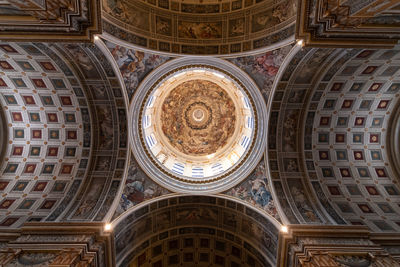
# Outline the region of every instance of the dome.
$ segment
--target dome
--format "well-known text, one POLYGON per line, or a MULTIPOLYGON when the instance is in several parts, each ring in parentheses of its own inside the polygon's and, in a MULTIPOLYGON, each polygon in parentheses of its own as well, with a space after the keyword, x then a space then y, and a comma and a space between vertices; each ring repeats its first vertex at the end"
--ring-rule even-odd
POLYGON ((203 192, 211 190, 220 192, 240 181, 240 173, 249 172, 254 168, 253 164, 247 164, 250 158, 259 158, 262 154, 262 149, 257 149, 263 142, 259 117, 264 115, 265 105, 255 84, 250 80, 246 74, 222 60, 210 59, 196 59, 196 63, 200 60, 202 64, 191 64, 192 60, 184 59, 179 59, 167 63, 162 73, 155 71, 150 74, 149 78, 144 80, 135 95, 131 107, 132 124, 133 150, 139 164, 162 184, 172 191, 192 191, 203 192), (218 68, 216 62, 225 64, 228 68, 218 68), (140 106, 140 111, 133 108, 140 106))

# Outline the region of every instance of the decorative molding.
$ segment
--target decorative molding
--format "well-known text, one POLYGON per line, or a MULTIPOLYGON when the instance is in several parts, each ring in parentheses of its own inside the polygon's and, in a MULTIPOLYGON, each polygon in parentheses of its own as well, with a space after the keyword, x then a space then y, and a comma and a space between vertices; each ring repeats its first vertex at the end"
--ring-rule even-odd
POLYGON ((366 48, 370 47, 381 48, 390 48, 397 44, 400 37, 399 2, 394 0, 387 1, 381 0, 357 0, 353 1, 333 0, 299 0, 296 27, 296 38, 303 39, 306 46, 317 47, 355 47, 366 48))
POLYGON ((12 231, 8 230, 0 232, 0 239, 3 244, 0 250, 0 266, 6 266, 20 263, 20 258, 29 265, 33 266, 39 263, 45 264, 50 267, 63 266, 67 267, 80 266, 115 266, 115 260, 114 239, 112 233, 103 231, 104 224, 100 223, 27 223, 21 229, 12 231))
POLYGON ((367 227, 353 226, 322 226, 288 225, 288 233, 281 233, 279 237, 279 243, 277 261, 279 267, 316 267, 329 266, 333 267, 348 266, 370 266, 371 263, 378 267, 391 266, 396 267, 400 266, 398 253, 391 254, 387 251, 393 247, 395 252, 399 246, 400 236, 398 233, 390 235, 384 234, 374 234, 369 231, 367 227), (351 261, 354 264, 359 263, 363 263, 368 265, 351 265, 351 261))
POLYGON ((101 20, 101 9, 100 0, 44 0, 40 1, 30 0, 6 0, 10 4, 0 3, 0 10, 5 9, 0 16, 0 26, 2 30, 0 33, 0 39, 11 41, 46 41, 63 42, 67 40, 75 42, 93 42, 95 34, 101 33, 102 29, 101 20), (9 15, 11 8, 15 10, 15 15, 9 15))

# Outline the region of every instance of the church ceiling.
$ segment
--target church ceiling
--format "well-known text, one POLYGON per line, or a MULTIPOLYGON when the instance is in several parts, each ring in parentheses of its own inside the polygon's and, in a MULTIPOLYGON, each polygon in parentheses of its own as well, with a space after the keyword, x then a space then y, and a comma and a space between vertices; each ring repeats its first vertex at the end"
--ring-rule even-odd
POLYGON ((88 42, 93 41, 94 35, 101 32, 101 20, 100 15, 101 11, 100 4, 100 0, 81 0, 63 1, 45 0, 41 1, 31 0, 5 0, 0 2, 0 26, 2 30, 0 36, 3 40, 16 41, 64 41, 67 35, 69 40, 79 42, 88 42))
POLYGON ((284 212, 290 222, 304 222, 313 223, 333 221, 340 224, 366 225, 374 231, 397 231, 399 227, 399 194, 398 181, 391 165, 387 145, 389 139, 388 124, 393 111, 398 104, 399 90, 398 75, 400 55, 399 50, 310 50, 304 49, 295 56, 281 78, 274 96, 270 120, 269 161, 275 191, 283 199, 279 202, 283 209, 294 212, 284 212), (317 197, 323 209, 314 204, 317 197), (314 194, 309 194, 312 187, 314 194))
POLYGON ((276 227, 276 224, 251 208, 245 206, 234 201, 218 197, 208 196, 174 196, 156 201, 133 210, 128 214, 115 221, 114 232, 116 242, 117 260, 117 265, 124 266, 130 264, 138 264, 139 260, 145 266, 158 266, 159 261, 166 263, 169 259, 194 264, 195 260, 199 266, 203 266, 200 253, 208 254, 209 261, 214 262, 218 265, 222 262, 227 265, 232 261, 240 266, 248 265, 253 266, 275 266, 278 236, 279 231, 276 227), (194 251, 193 246, 201 247, 203 243, 203 248, 194 251), (211 252, 208 248, 212 247, 211 252))
POLYGON ((3 109, 8 136, 4 150, 5 154, 1 169, 2 176, 0 189, 2 193, 1 210, 1 225, 5 227, 17 227, 27 220, 32 221, 55 221, 61 216, 66 220, 103 220, 113 202, 124 174, 127 144, 126 117, 124 95, 110 64, 98 47, 74 45, 50 45, 39 43, 1 43, 1 104, 3 109))
MULTIPOLYGON (((75 198, 74 202, 69 204, 68 210, 62 215, 64 221, 101 221, 107 217, 113 216, 110 209, 120 188, 121 182, 125 176, 128 153, 127 134, 127 126, 125 94, 122 90, 117 76, 113 70, 109 60, 100 49, 99 46, 66 44, 58 46, 57 52, 61 53, 68 61, 74 64, 82 80, 86 80, 84 88, 87 94, 87 100, 93 113, 92 117, 95 122, 90 126, 93 133, 89 171, 83 182, 82 188, 75 198)), ((47 219, 53 221, 57 217, 53 216, 47 219)))
POLYGON ((0 167, 2 175, 0 186, 2 193, 2 199, 0 206, 2 210, 1 219, 2 226, 18 226, 27 219, 34 220, 41 220, 56 208, 69 190, 79 185, 79 180, 85 176, 91 141, 89 109, 84 101, 86 97, 80 89, 81 85, 75 75, 67 68, 61 67, 33 44, 1 43, 1 51, 1 101, 5 115, 8 135, 7 145, 4 160, 0 167))
POLYGON ((390 48, 397 44, 400 37, 399 25, 400 5, 398 1, 372 0, 373 1, 359 0, 352 1, 330 0, 306 0, 304 1, 299 1, 298 18, 296 24, 296 38, 304 39, 306 46, 323 47, 358 47, 362 48, 371 47, 383 47, 390 48))
POLYGON ((149 244, 146 248, 144 245, 141 252, 139 249, 135 251, 136 257, 130 262, 130 266, 171 266, 176 265, 205 266, 210 266, 210 262, 217 266, 231 266, 235 267, 244 266, 259 267, 272 266, 265 263, 263 257, 258 254, 255 250, 248 247, 247 242, 243 240, 238 236, 225 231, 214 228, 188 227, 175 230, 167 231, 162 234, 154 236, 145 241, 145 244, 149 244))
POLYGON ((275 78, 278 72, 286 57, 292 49, 293 44, 289 44, 280 48, 271 50, 266 52, 254 55, 237 57, 227 59, 232 63, 237 66, 245 72, 254 80, 261 92, 263 96, 266 103, 268 102, 270 92, 271 92, 275 78))
MULTIPOLYGON (((173 264, 196 266, 275 266, 281 250, 320 246, 304 235, 293 243, 289 239, 305 233, 323 232, 327 229, 358 229, 371 242, 399 258, 400 248, 394 233, 400 232, 400 137, 400 50, 397 45, 400 8, 396 1, 276 0, 105 0, 101 0, 41 1, 0 0, 0 39, 18 40, 0 43, 0 227, 19 241, 13 244, 0 237, 0 247, 32 246, 30 231, 45 231, 36 240, 44 240, 48 249, 52 239, 72 240, 75 236, 52 236, 40 224, 69 227, 94 225, 92 236, 75 245, 90 248, 74 254, 78 260, 93 251, 102 256, 102 243, 91 242, 93 237, 106 236, 118 266, 168 266, 173 264), (158 150, 152 150, 151 134, 160 134, 158 150), (168 146, 172 147, 167 166, 162 149, 168 146), (290 245, 280 249, 278 239, 285 235, 290 245), (297 37, 303 39, 295 44, 295 22, 297 16, 297 37), (40 43, 45 37, 47 41, 80 41, 73 42, 40 43), (220 172, 221 161, 232 163, 220 172), (100 32, 100 20, 104 28, 103 36, 93 36, 100 32), (323 44, 326 48, 301 47, 323 44), (197 137, 194 130, 207 129, 197 137), (288 233, 284 233, 282 225, 289 225, 288 233), (112 231, 102 226, 109 221, 112 231), (372 48, 364 48, 366 38, 372 48)), ((36 255, 62 260, 65 254, 61 243, 57 243, 57 252, 33 253, 27 250, 0 250, 0 266, 4 256, 14 252, 14 262, 26 259, 36 262, 36 255)), ((321 243, 333 246, 349 238, 334 240, 330 237, 321 243)), ((290 259, 294 261, 305 254, 300 253, 290 259)))
POLYGON ((141 81, 143 80, 146 75, 150 73, 153 69, 157 68, 165 62, 171 59, 170 57, 157 55, 152 53, 147 53, 140 50, 134 49, 130 49, 126 47, 119 45, 115 44, 112 42, 105 40, 104 42, 107 47, 112 55, 121 73, 122 78, 127 92, 128 98, 131 99, 141 81))
MULTIPOLYGON (((160 56, 131 49, 116 45, 106 40, 105 43, 114 57, 121 72, 127 91, 128 96, 132 96, 147 73, 169 59, 168 57, 160 56)), ((290 45, 285 47, 257 55, 229 59, 230 62, 236 65, 246 72, 256 83, 261 90, 266 102, 273 87, 273 82, 284 59, 292 47, 290 45)), ((251 175, 240 184, 224 193, 226 194, 235 197, 259 208, 279 220, 278 212, 267 179, 267 173, 262 159, 251 175)), ((151 180, 142 170, 132 155, 130 161, 127 179, 119 204, 113 218, 114 218, 143 201, 171 193, 151 180)))
POLYGON ((173 193, 160 186, 151 179, 140 167, 136 161, 133 155, 130 156, 129 164, 127 167, 127 175, 123 191, 119 200, 119 203, 111 220, 113 220, 126 211, 131 208, 147 200, 173 193))
POLYGON ((242 0, 230 2, 206 3, 193 4, 188 2, 183 3, 165 0, 156 1, 124 0, 103 0, 103 28, 107 34, 129 43, 154 50, 182 54, 228 54, 244 52, 265 47, 282 42, 294 35, 294 22, 296 14, 296 0, 286 0, 274 1, 268 0, 260 1, 242 0))

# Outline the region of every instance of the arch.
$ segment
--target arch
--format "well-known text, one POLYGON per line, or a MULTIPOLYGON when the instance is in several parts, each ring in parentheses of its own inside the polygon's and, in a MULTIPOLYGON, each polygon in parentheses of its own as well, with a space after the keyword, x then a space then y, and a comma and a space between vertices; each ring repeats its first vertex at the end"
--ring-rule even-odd
POLYGON ((184 195, 173 194, 142 203, 130 209, 111 223, 114 230, 114 236, 116 247, 117 266, 124 266, 139 256, 142 250, 136 249, 142 245, 147 248, 151 243, 146 243, 149 236, 157 236, 161 233, 170 237, 172 232, 189 227, 199 228, 195 232, 202 228, 212 229, 224 236, 235 235, 246 242, 247 250, 262 257, 256 261, 274 266, 276 262, 276 256, 279 232, 281 225, 275 219, 244 202, 224 196, 184 195))

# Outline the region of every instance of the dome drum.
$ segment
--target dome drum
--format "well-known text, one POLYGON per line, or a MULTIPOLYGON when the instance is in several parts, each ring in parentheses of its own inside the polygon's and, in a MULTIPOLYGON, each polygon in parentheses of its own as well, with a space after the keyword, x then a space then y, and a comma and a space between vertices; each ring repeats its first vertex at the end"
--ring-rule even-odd
POLYGON ((171 61, 165 64, 163 69, 154 71, 142 82, 135 95, 130 107, 131 123, 130 127, 132 148, 139 163, 147 173, 161 185, 173 191, 197 193, 212 192, 220 192, 234 185, 249 174, 261 157, 265 141, 264 132, 264 122, 261 118, 266 115, 264 102, 256 85, 245 73, 223 60, 206 58, 192 58, 188 57, 171 61), (140 112, 132 109, 140 105, 140 112))

